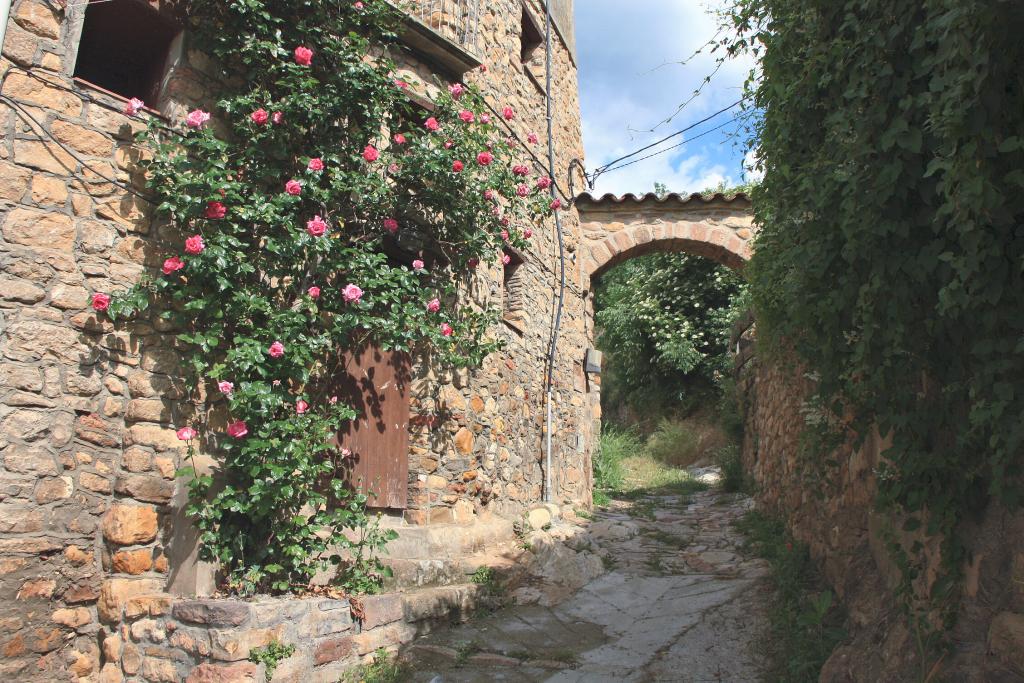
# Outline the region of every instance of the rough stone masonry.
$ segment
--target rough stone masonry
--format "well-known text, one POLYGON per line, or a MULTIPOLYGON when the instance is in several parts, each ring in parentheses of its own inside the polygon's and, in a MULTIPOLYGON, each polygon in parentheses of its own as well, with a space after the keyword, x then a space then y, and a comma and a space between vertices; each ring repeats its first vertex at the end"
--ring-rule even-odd
MULTIPOLYGON (((17 680, 179 681, 248 680, 257 674, 245 657, 280 628, 310 644, 313 653, 296 675, 326 681, 361 654, 349 639, 349 613, 330 601, 298 601, 241 607, 188 601, 211 590, 210 569, 198 566, 193 530, 183 511, 184 485, 174 477, 182 452, 173 430, 188 409, 173 332, 157 318, 115 326, 89 309, 91 293, 123 290, 153 269, 181 238, 153 216, 153 207, 143 199, 144 178, 138 164, 148 151, 132 142, 142 123, 123 115, 124 99, 73 77, 88 4, 15 0, 3 47, 0 170, 0 544, 0 672, 17 680), (287 628, 265 615, 268 611, 286 615, 287 628), (244 636, 231 635, 244 622, 244 636)), ((517 516, 542 500, 545 357, 551 328, 558 263, 554 225, 541 225, 516 277, 530 304, 493 332, 508 343, 477 371, 446 376, 420 358, 413 389, 408 510, 390 520, 391 525, 467 525, 494 515, 517 516)), ((464 18, 431 14, 421 18, 437 35, 425 49, 398 53, 401 78, 419 81, 416 96, 427 103, 438 88, 464 78, 480 86, 495 107, 513 106, 517 136, 539 135, 533 154, 544 161, 547 137, 542 53, 521 50, 524 22, 542 23, 545 9, 536 0, 480 3, 479 29, 471 45, 442 35, 464 18), (466 59, 489 67, 462 75, 466 59)), ((578 252, 582 238, 575 209, 562 213, 569 281, 554 377, 552 500, 573 508, 590 504, 590 454, 597 428, 599 387, 581 366, 592 328, 578 252)), ((554 5, 557 22, 551 51, 556 177, 565 179, 570 160, 583 156, 569 1, 554 5)), ((218 69, 191 46, 187 32, 173 42, 157 100, 147 103, 173 123, 194 106, 214 107, 218 69)), ((502 305, 505 283, 501 269, 480 271, 473 299, 502 305)), ((416 623, 416 608, 398 606, 401 623, 416 623)), ((149 3, 174 22, 174 2, 149 3)), ((460 605, 457 595, 437 597, 434 604, 460 605)), ((534 163, 524 148, 523 163, 534 163)))

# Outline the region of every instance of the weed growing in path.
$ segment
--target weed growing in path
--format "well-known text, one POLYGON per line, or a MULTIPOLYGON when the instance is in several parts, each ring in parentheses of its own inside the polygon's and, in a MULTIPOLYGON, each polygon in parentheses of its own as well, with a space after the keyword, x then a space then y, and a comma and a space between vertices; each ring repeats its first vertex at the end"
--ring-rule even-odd
POLYGON ((375 653, 371 663, 361 665, 347 672, 340 683, 403 683, 408 680, 412 672, 395 657, 389 654, 384 648, 380 648, 375 653))
POLYGON ((822 666, 834 649, 845 637, 843 626, 845 615, 822 580, 811 560, 806 545, 792 539, 781 521, 753 510, 735 525, 748 539, 747 548, 767 560, 771 568, 771 579, 775 592, 769 613, 771 631, 765 639, 764 645, 769 661, 768 681, 782 683, 816 683, 822 666))

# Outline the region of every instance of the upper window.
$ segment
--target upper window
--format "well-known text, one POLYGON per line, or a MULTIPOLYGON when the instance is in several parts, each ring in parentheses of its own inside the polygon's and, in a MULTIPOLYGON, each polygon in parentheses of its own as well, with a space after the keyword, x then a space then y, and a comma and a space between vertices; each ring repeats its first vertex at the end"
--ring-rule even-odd
POLYGON ((505 248, 504 253, 508 261, 504 266, 503 279, 503 319, 521 334, 525 318, 525 284, 523 280, 523 271, 522 267, 524 262, 521 256, 510 248, 505 248))
POLYGON ((172 43, 180 31, 179 26, 142 0, 110 0, 100 3, 89 3, 86 8, 74 76, 122 97, 141 99, 151 107, 157 105, 172 43))
POLYGON ((544 53, 543 49, 544 39, 540 28, 530 12, 524 4, 522 9, 521 30, 521 61, 526 68, 543 68, 542 59, 544 53))

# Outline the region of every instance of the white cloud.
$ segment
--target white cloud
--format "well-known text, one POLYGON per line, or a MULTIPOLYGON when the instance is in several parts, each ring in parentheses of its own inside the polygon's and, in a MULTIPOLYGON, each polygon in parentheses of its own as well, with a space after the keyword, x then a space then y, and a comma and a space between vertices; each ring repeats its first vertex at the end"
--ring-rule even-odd
MULTIPOLYGON (((619 0, 581 0, 576 6, 582 109, 587 168, 592 169, 682 128, 739 99, 751 62, 746 59, 726 63, 705 91, 670 122, 664 123, 714 69, 717 57, 706 51, 685 65, 678 64, 716 34, 718 21, 701 2, 690 0, 633 0, 626 6, 619 0)), ((730 141, 722 145, 724 130, 600 178, 595 192, 651 192, 655 181, 664 183, 673 191, 694 191, 739 179, 743 171, 740 153, 730 141)), ((730 119, 725 115, 694 130, 691 136, 730 119)), ((684 138, 676 138, 664 146, 678 144, 684 138)))

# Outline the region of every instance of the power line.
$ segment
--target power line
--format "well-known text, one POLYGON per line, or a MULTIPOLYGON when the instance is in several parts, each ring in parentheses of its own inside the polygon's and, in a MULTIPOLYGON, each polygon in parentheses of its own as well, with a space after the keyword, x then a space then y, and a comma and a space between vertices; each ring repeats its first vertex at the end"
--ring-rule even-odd
POLYGON ((702 137, 717 131, 738 121, 738 118, 733 118, 717 126, 692 137, 685 139, 684 141, 657 151, 653 153, 611 168, 606 168, 600 172, 605 173, 618 170, 651 158, 680 147, 702 137))
POLYGON ((644 146, 636 150, 605 164, 597 169, 589 178, 589 183, 592 188, 599 177, 608 170, 620 162, 624 161, 655 147, 667 141, 684 134, 689 131, 709 121, 741 104, 748 97, 743 97, 735 102, 694 123, 659 140, 644 146))

